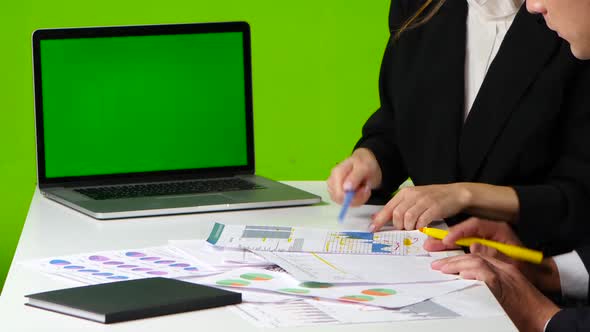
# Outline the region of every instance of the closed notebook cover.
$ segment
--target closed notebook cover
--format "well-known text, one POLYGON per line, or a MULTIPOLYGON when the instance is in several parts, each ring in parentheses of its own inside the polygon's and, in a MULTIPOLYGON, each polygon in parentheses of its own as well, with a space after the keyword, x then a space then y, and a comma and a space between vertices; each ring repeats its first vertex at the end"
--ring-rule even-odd
POLYGON ((72 288, 27 295, 29 299, 28 305, 96 321, 103 323, 112 323, 130 320, 216 307, 240 303, 242 294, 211 287, 167 278, 148 278, 72 288))

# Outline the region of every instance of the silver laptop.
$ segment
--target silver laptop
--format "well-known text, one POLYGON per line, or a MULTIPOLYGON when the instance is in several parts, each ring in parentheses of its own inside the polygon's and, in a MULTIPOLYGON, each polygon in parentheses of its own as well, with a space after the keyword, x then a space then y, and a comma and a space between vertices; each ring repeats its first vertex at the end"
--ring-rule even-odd
POLYGON ((33 33, 33 52, 38 174, 38 186, 45 196, 95 218, 104 219, 182 213, 303 205, 321 202, 319 196, 255 175, 250 38, 249 25, 244 22, 59 29, 41 29, 33 33))

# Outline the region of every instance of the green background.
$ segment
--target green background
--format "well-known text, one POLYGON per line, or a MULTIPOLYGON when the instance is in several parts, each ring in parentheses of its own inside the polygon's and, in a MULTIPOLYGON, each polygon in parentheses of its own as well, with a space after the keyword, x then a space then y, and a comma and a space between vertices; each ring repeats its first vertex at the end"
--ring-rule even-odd
POLYGON ((2 1, 0 5, 0 129, 0 205, 2 209, 0 237, 0 284, 2 284, 10 264, 35 186, 35 154, 31 56, 31 33, 38 28, 246 20, 251 24, 252 36, 254 114, 257 173, 279 180, 321 180, 327 178, 332 167, 349 154, 360 133, 361 125, 378 106, 378 70, 388 36, 387 20, 390 0, 351 1, 323 0, 278 1, 274 0, 170 0, 166 1, 110 0, 96 1, 62 0, 21 0, 17 1, 2 1))
POLYGON ((43 111, 46 178, 171 170, 247 165, 246 105, 245 98, 243 34, 238 32, 197 34, 49 40, 41 40, 41 66, 43 89, 43 111))

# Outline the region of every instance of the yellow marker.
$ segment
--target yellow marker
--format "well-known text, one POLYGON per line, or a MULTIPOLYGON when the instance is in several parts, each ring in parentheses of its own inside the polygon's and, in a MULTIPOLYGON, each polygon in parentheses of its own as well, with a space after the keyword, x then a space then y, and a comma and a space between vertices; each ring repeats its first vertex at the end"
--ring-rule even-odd
MULTIPOLYGON (((469 237, 465 238, 462 238, 456 241, 455 244, 468 247, 475 242, 495 249, 507 256, 508 256, 514 259, 540 264, 543 259, 543 253, 539 251, 517 246, 479 238, 469 237)), ((448 231, 432 228, 424 227, 419 229, 423 233, 437 239, 442 239, 448 235, 448 231)))

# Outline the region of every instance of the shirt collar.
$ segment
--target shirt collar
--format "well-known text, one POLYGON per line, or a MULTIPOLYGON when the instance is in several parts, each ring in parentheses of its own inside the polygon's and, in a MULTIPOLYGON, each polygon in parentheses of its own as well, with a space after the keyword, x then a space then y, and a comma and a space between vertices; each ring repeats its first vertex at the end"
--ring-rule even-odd
POLYGON ((467 0, 468 5, 470 10, 474 9, 473 10, 483 18, 487 20, 499 20, 508 18, 515 15, 526 0, 467 0))

